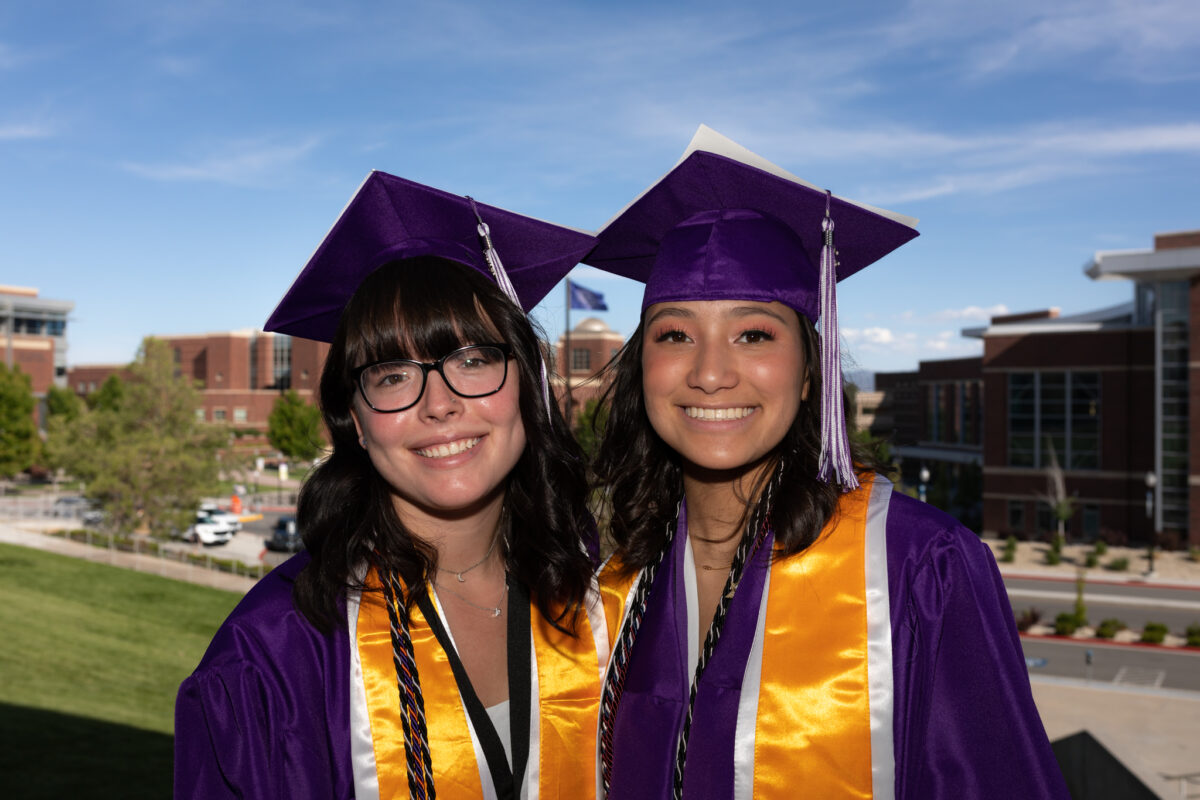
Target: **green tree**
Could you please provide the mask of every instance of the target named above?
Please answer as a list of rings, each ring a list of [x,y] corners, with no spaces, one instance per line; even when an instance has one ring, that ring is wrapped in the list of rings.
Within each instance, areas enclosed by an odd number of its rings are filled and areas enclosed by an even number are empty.
[[[30,377],[17,367],[10,370],[5,364],[0,363],[0,477],[10,477],[24,471],[34,463],[38,450],[37,426],[33,416],[36,403],[32,391]]]
[[[114,528],[129,530],[144,524],[152,534],[162,536],[187,524],[204,490],[217,480],[217,449],[229,440],[226,428],[197,423],[194,410],[200,403],[200,395],[190,380],[176,375],[172,353],[164,341],[146,338],[135,362],[130,366],[128,379],[111,378],[105,382],[104,400],[72,420],[52,419],[47,446],[53,465],[61,466],[86,483],[86,495],[101,504]]]
[[[60,387],[53,384],[46,393],[46,402],[48,419],[60,416],[68,420],[73,420],[82,414],[86,407],[82,399],[70,389]]]
[[[590,461],[596,454],[607,423],[609,409],[607,405],[601,404],[598,398],[594,398],[587,401],[575,420],[573,431],[576,440]]]
[[[268,440],[272,446],[289,458],[308,460],[315,458],[320,452],[323,446],[320,411],[316,407],[306,403],[295,390],[287,390],[277,399],[268,419]]]
[[[118,374],[113,373],[104,381],[98,390],[88,395],[85,399],[88,406],[93,409],[102,410],[114,410],[121,407],[125,392],[125,382]]]

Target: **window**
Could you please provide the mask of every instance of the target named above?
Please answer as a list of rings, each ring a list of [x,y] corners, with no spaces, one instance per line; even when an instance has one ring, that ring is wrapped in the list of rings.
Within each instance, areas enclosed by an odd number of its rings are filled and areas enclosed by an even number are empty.
[[[237,407],[239,408],[234,408],[233,417],[235,423],[245,423],[247,420],[247,409],[243,407]]]
[[[291,388],[292,348],[292,340],[290,336],[284,335],[277,335],[273,341],[273,384],[272,388],[283,390]]]
[[[571,371],[590,371],[590,350],[585,348],[572,348],[571,361]]]
[[[1043,502],[1039,502],[1037,508],[1037,516],[1036,520],[1037,530],[1038,534],[1049,533],[1056,530],[1056,524],[1053,512],[1049,504]]]
[[[1012,466],[1042,468],[1050,466],[1053,458],[1065,469],[1098,469],[1100,446],[1100,382],[1098,372],[1029,372],[1011,373],[1008,378],[1008,464]]]
[[[218,408],[213,410],[213,421],[226,421],[226,409],[222,408]]]
[[[48,320],[46,323],[46,335],[51,336],[63,336],[65,332],[65,320]]]
[[[1086,541],[1094,541],[1098,539],[1100,534],[1100,510],[1098,505],[1092,504],[1084,504],[1082,512],[1083,535]]]
[[[1009,500],[1007,509],[1008,523],[1009,530],[1019,532],[1025,531],[1025,502],[1020,500]]]
[[[195,409],[195,415],[196,421],[201,422],[205,421],[205,409],[202,407]]]

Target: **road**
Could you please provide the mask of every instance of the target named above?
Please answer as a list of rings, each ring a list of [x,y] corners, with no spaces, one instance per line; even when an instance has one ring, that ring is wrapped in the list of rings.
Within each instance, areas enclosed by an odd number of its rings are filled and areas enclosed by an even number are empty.
[[[1148,622],[1161,622],[1173,633],[1180,636],[1190,624],[1200,624],[1200,589],[1172,588],[1146,585],[1091,582],[1085,584],[1084,597],[1088,619],[1094,625],[1107,618],[1119,619],[1132,629],[1141,629]],[[1042,611],[1041,622],[1052,625],[1057,613],[1074,611],[1075,587],[1073,582],[1066,581],[1004,577],[1009,597],[1015,615],[1031,607]]]
[[[1022,642],[1031,675],[1044,675],[1089,680],[1099,683],[1184,690],[1200,692],[1200,650],[1103,644],[1095,642],[1053,638],[1023,637]],[[1089,650],[1093,654],[1091,667],[1086,663]]]

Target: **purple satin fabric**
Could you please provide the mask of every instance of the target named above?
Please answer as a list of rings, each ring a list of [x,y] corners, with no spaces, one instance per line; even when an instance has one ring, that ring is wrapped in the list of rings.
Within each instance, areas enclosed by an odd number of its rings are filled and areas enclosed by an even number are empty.
[[[175,722],[175,798],[352,798],[354,794],[349,743],[349,652],[345,629],[323,634],[312,627],[292,605],[291,589],[295,576],[309,560],[303,552],[271,572],[246,595],[218,631],[195,673],[183,682],[177,698]]]
[[[780,301],[815,322],[818,316],[818,270],[806,254],[801,240],[786,224],[766,214],[749,209],[727,208],[700,212],[683,221],[665,234],[652,272],[648,275],[642,310],[656,303],[678,301],[748,300],[763,302]]]
[[[1004,587],[990,552],[977,536],[940,511],[894,492],[887,519],[888,578],[891,603],[895,705],[894,742],[897,800],[1010,800],[1016,798],[1070,798],[1032,699],[1025,664]],[[660,570],[631,659],[626,688],[614,723],[613,798],[670,798],[675,745],[686,705],[690,675],[686,675],[686,616],[682,597],[683,527],[668,560]],[[701,684],[694,715],[684,789],[685,799],[731,798],[737,698],[761,599],[763,564],[750,571],[731,605],[725,632]],[[820,608],[797,609],[796,614],[819,615]]]

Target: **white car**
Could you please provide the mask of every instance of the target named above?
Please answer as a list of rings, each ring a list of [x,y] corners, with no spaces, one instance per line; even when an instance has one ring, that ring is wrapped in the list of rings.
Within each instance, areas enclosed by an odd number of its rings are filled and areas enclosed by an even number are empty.
[[[225,544],[232,538],[235,532],[232,526],[224,521],[216,521],[204,513],[198,513],[195,521],[184,533],[182,538],[186,541],[193,542],[198,542],[206,546],[220,545]]]
[[[212,503],[205,503],[200,506],[198,513],[198,517],[202,516],[207,517],[208,521],[224,523],[231,527],[234,533],[239,532],[242,528],[242,524],[240,516],[231,512],[222,510]]]

